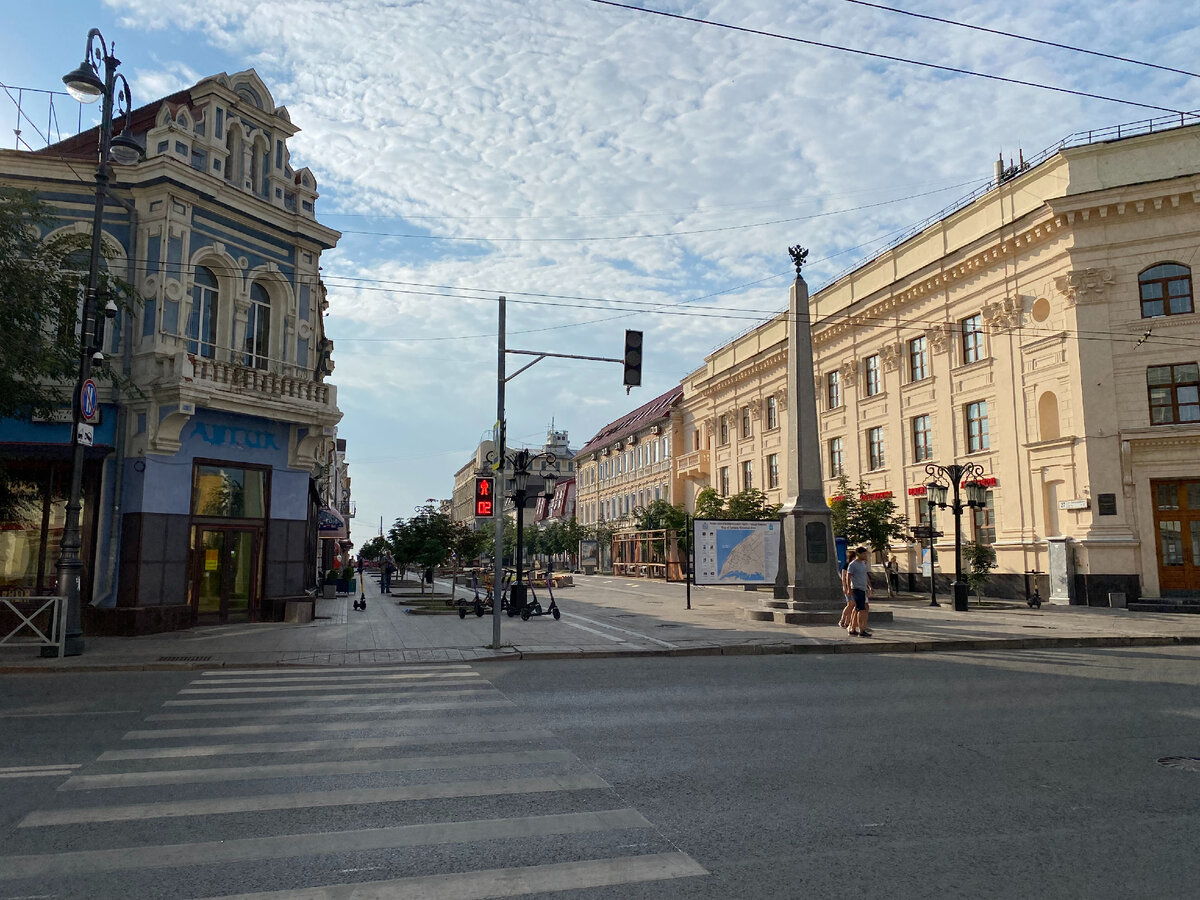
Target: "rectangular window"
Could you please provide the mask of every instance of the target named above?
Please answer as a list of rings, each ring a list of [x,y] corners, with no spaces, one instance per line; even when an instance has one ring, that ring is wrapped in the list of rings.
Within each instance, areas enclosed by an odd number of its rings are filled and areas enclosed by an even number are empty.
[[[830,371],[826,376],[827,409],[834,409],[839,408],[842,404],[840,386],[840,373],[837,371]]]
[[[749,406],[744,406],[741,411],[741,435],[743,439],[751,438],[752,434],[751,410]]]
[[[928,377],[928,355],[926,337],[922,336],[908,341],[909,382],[915,382],[923,380]]]
[[[915,517],[919,525],[927,525],[932,526],[936,529],[934,517],[932,517],[927,497],[920,497],[915,500],[916,512]]]
[[[919,462],[926,461],[932,458],[931,423],[931,416],[926,414],[914,417],[911,421],[912,432],[913,462]]]
[[[864,361],[864,386],[866,396],[873,396],[881,393],[880,365],[880,359],[878,355],[870,355]]]
[[[729,467],[721,467],[719,470],[719,489],[722,497],[727,497],[729,494],[730,483],[729,482]]]
[[[983,358],[983,340],[982,319],[980,313],[960,321],[962,354],[962,364],[968,364],[976,362]]]
[[[743,461],[742,466],[742,490],[747,491],[753,489],[753,482],[752,461]]]
[[[770,489],[775,489],[779,487],[779,466],[778,462],[779,458],[777,453],[767,455],[767,487]]]
[[[267,473],[262,470],[237,467],[196,464],[194,470],[191,513],[196,516],[228,518],[264,518],[266,514]]]
[[[701,449],[700,444],[700,429],[693,429],[692,436],[693,437],[692,446],[693,451],[697,451]]]
[[[729,429],[728,416],[722,415],[719,420],[719,446],[726,446],[729,442]]]
[[[1193,363],[1148,367],[1147,380],[1151,425],[1200,422],[1200,367]]]
[[[990,447],[988,420],[987,403],[982,401],[967,404],[965,411],[967,431],[967,446],[968,452],[979,452]]]
[[[829,476],[834,478],[839,477],[844,474],[843,438],[839,437],[831,438],[828,445],[829,449]]]
[[[882,425],[868,429],[866,434],[868,451],[868,469],[874,471],[884,467],[884,454],[883,431]]]
[[[662,458],[665,460],[670,458],[670,437],[662,437]]]
[[[769,396],[766,401],[767,421],[767,430],[775,430],[778,426],[778,405],[776,396]]]
[[[985,506],[972,508],[976,543],[989,545],[995,543],[996,537],[996,531],[994,501],[993,491],[986,491]]]

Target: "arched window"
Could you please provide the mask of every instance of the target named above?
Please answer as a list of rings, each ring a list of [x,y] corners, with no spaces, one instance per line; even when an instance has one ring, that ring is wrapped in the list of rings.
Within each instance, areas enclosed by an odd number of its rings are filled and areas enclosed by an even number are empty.
[[[1039,439],[1043,441],[1055,439],[1061,436],[1060,428],[1059,413],[1057,397],[1053,392],[1047,391],[1040,396],[1038,403]]]
[[[219,305],[219,289],[214,274],[207,267],[199,266],[195,270],[192,303],[187,322],[188,352],[206,358],[214,358],[216,346]]]
[[[1154,317],[1166,315],[1184,314],[1193,312],[1193,294],[1190,268],[1186,266],[1174,263],[1161,263],[1144,270],[1139,276],[1139,287],[1142,317]]]
[[[271,305],[270,296],[262,285],[256,282],[252,284],[250,295],[251,302],[248,311],[245,336],[245,349],[244,365],[263,370],[267,369],[269,356]]]
[[[227,130],[226,146],[228,153],[225,165],[225,180],[240,186],[242,180],[243,160],[242,140],[240,134],[240,129],[230,126]]]

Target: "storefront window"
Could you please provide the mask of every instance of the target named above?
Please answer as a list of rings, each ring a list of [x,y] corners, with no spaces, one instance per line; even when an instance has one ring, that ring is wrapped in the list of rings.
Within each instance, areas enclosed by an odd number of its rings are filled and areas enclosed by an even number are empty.
[[[266,479],[264,471],[238,467],[197,464],[195,468],[192,502],[192,515],[209,517],[262,519],[266,515]]]

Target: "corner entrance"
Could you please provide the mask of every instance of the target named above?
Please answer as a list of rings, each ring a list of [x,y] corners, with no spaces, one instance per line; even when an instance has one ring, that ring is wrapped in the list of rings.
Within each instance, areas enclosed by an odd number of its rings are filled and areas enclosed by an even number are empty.
[[[1200,480],[1151,481],[1155,505],[1154,511],[1160,592],[1164,597],[1200,594]]]
[[[258,608],[259,532],[253,528],[193,526],[192,553],[194,563],[192,601],[197,624],[219,624],[250,621],[252,612]]]

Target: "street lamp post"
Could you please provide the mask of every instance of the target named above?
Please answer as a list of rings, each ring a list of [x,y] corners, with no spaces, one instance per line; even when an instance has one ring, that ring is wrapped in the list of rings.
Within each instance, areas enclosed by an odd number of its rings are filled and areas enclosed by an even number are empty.
[[[513,499],[516,506],[516,540],[515,553],[516,577],[509,593],[510,608],[520,609],[524,604],[526,596],[526,587],[522,580],[523,534],[523,513],[527,495],[528,480],[534,463],[541,459],[550,464],[556,463],[556,456],[550,451],[534,454],[526,449],[521,449],[507,456],[507,464],[512,467],[515,485]],[[557,478],[556,473],[546,472],[542,475],[544,482],[544,493],[548,496],[552,496]],[[487,457],[489,462],[496,462],[495,454],[490,451]],[[498,597],[499,593],[495,591],[493,596]],[[507,470],[507,465],[501,471]]]
[[[72,404],[72,474],[58,564],[58,588],[66,604],[64,656],[80,655],[83,650],[81,619],[81,544],[80,521],[84,449],[80,436],[82,419],[81,394],[95,364],[103,363],[104,319],[100,317],[99,269],[101,256],[103,215],[109,178],[109,162],[125,165],[137,163],[144,153],[130,131],[131,97],[126,79],[115,72],[120,62],[110,51],[99,31],[93,28],[89,31],[83,63],[63,79],[69,93],[82,104],[102,100],[92,233],[87,286],[81,313],[79,369]],[[118,137],[111,136],[115,104],[118,115],[125,114],[125,127]],[[109,298],[102,311],[105,318],[114,317],[118,309]],[[103,65],[103,78],[98,74],[97,65]]]
[[[951,587],[955,611],[964,611],[968,609],[968,587],[962,580],[961,545],[961,517],[964,509],[984,507],[986,503],[986,488],[977,481],[984,471],[978,463],[944,465],[926,464],[925,471],[931,480],[926,487],[931,516],[934,507],[951,510],[954,517],[955,551],[955,579]],[[966,488],[967,499],[963,502],[959,488]],[[934,577],[931,552],[931,579]],[[952,491],[952,499],[946,500]]]

